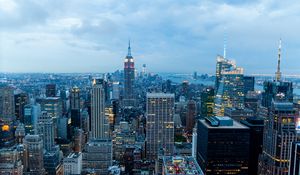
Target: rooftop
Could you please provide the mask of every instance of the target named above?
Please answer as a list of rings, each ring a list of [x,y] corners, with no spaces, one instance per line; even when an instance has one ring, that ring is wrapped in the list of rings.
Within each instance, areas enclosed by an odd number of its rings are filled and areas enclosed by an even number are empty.
[[[147,93],[147,98],[173,98],[176,96],[174,94],[168,93]]]
[[[81,154],[81,152],[77,153],[78,152],[72,152],[74,153],[70,153],[68,156],[68,158],[78,158]]]
[[[202,171],[195,158],[190,156],[164,156],[163,159],[163,170],[165,175],[170,175],[174,174],[179,175],[204,175],[204,173]]]
[[[200,122],[205,126],[208,128],[221,129],[248,129],[248,127],[243,125],[240,123],[227,116],[217,116],[213,117],[206,117],[205,120],[202,119],[198,121]]]

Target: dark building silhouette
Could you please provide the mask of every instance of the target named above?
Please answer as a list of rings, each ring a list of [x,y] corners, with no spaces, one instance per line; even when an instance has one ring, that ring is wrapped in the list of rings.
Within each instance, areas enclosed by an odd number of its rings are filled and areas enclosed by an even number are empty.
[[[56,84],[47,84],[46,87],[46,97],[55,97],[56,95]]]
[[[71,89],[70,100],[71,116],[71,126],[74,127],[80,127],[81,122],[80,117],[80,89],[78,87],[74,87]]]
[[[244,76],[243,81],[244,79],[244,92],[245,96],[249,91],[254,91],[255,81],[255,77],[249,76]]]
[[[248,127],[241,124],[235,121],[228,117],[206,117],[205,120],[203,119],[198,120],[197,137],[197,160],[201,168],[206,175],[227,174],[231,174],[248,175],[249,145],[250,131]]]
[[[24,110],[25,104],[26,106],[29,102],[29,98],[27,93],[19,93],[14,95],[15,109],[15,113],[16,119],[22,121],[20,122],[24,122]]]
[[[192,134],[193,129],[195,124],[197,112],[196,106],[196,102],[193,100],[189,100],[187,104],[187,108],[186,123],[186,131],[188,134]]]
[[[250,128],[250,143],[249,148],[250,146],[249,153],[249,175],[256,175],[258,171],[258,160],[259,156],[262,152],[263,139],[264,119],[260,117],[251,117],[244,120],[240,122]]]
[[[293,89],[292,82],[274,81],[266,81],[268,82],[264,82],[264,91],[262,95],[262,105],[265,107],[270,107],[273,99],[276,100],[285,100],[291,102],[293,102]]]

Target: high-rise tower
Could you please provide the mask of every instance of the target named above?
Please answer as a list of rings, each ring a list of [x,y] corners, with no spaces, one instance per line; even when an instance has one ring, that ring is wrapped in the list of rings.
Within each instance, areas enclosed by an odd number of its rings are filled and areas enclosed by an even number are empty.
[[[51,151],[54,145],[54,127],[53,120],[49,114],[46,112],[44,110],[38,119],[38,133],[42,139],[43,141],[43,146],[46,151]]]
[[[108,126],[108,122],[105,115],[105,98],[104,81],[103,79],[94,79],[91,92],[91,137],[94,139],[104,139],[108,137],[108,132],[109,128]]]
[[[289,166],[291,147],[292,142],[297,141],[296,125],[295,121],[298,116],[296,108],[294,108],[293,103],[288,102],[284,101],[272,101],[272,103],[268,113],[265,117],[264,131],[263,142],[263,151],[259,159],[259,168],[258,174],[271,175],[287,175]]]
[[[293,91],[292,82],[281,81],[280,63],[281,49],[281,42],[280,40],[279,49],[279,53],[277,69],[275,80],[272,82],[268,81],[264,83],[264,90],[263,94],[262,105],[267,109],[267,113],[263,113],[262,115],[265,119],[264,127],[263,144],[263,151],[260,156],[259,161],[258,174],[271,175],[287,175],[290,163],[290,158],[291,148],[292,142],[297,141],[297,134],[296,127],[299,116],[298,110],[293,103]]]
[[[80,89],[77,87],[73,87],[71,90],[70,98],[71,114],[71,125],[74,127],[81,127],[80,124],[81,123],[80,116]]]
[[[173,155],[174,139],[174,118],[173,120],[174,112],[174,94],[160,93],[147,93],[147,100],[146,104],[147,116],[146,137],[147,141],[147,147],[146,151],[147,153],[147,157],[151,160],[157,159],[158,152],[162,147],[166,155]]]
[[[128,49],[128,53],[126,57],[125,56],[124,67],[124,101],[123,99],[124,106],[129,108],[134,106],[135,104],[134,94],[133,92],[135,76],[134,60],[131,54],[131,50],[130,41],[129,42]]]

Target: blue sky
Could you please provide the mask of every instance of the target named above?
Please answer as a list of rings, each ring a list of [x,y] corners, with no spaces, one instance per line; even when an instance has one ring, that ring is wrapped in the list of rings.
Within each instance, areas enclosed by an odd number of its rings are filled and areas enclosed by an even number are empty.
[[[155,72],[190,72],[197,71],[201,73],[214,73],[216,56],[223,53],[223,37],[225,28],[227,36],[227,57],[236,60],[238,65],[244,67],[246,74],[261,73],[273,74],[276,70],[278,39],[282,37],[282,72],[286,74],[300,74],[300,41],[299,37],[300,25],[300,1],[296,0],[279,1],[263,0],[244,1],[236,0],[185,0],[181,1],[167,0],[95,0],[91,1],[81,0],[46,0],[0,0],[0,71],[13,72],[110,72],[123,67],[123,60],[127,51],[128,38],[132,39],[132,53],[136,62],[136,69],[141,70],[141,64],[147,64],[148,71]]]

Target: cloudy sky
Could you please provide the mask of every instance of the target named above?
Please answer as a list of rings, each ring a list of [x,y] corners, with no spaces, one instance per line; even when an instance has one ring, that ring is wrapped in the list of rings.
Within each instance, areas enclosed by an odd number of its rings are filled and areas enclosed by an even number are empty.
[[[246,74],[261,73],[274,74],[276,67],[277,51],[279,38],[282,38],[283,47],[282,64],[282,72],[288,74],[300,74],[300,0],[277,1],[273,0],[216,0],[131,0],[46,0],[0,0],[0,72],[110,72],[123,67],[123,59],[127,52],[128,39],[130,38],[132,45],[132,53],[136,62],[136,67],[140,70],[142,64],[147,64],[148,71],[155,72],[190,72],[197,71],[201,73],[214,73],[215,67],[216,55],[223,54],[223,44],[224,32],[227,36],[227,57],[236,60],[237,64],[245,68]]]

